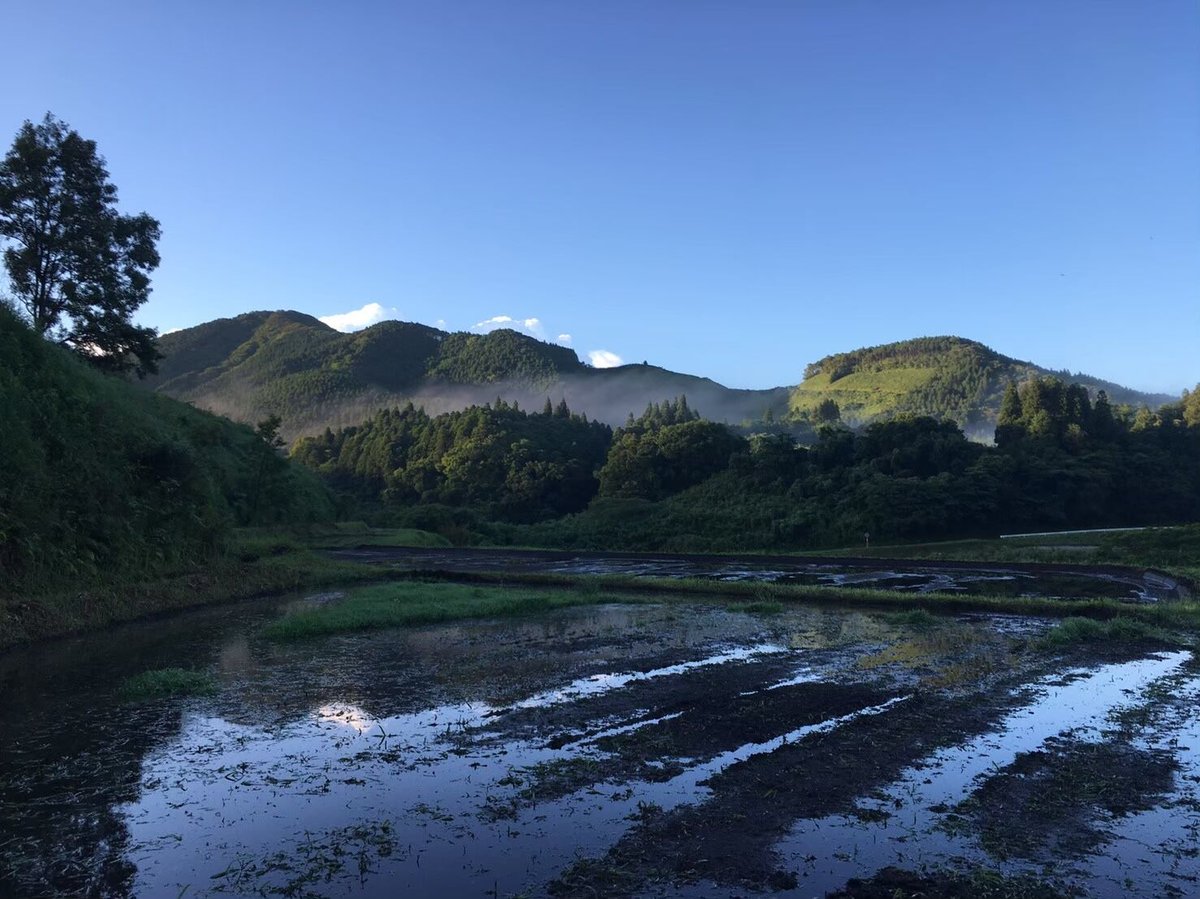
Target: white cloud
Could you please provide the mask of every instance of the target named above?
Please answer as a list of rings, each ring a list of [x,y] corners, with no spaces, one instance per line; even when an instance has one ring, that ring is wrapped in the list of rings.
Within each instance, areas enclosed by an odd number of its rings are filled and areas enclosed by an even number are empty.
[[[610,368],[619,366],[623,364],[622,358],[618,355],[610,351],[601,349],[597,350],[589,351],[588,356],[592,366],[596,368]]]
[[[508,328],[523,332],[529,335],[542,340],[546,339],[544,326],[539,318],[535,317],[516,319],[506,314],[500,314],[476,323],[471,330],[487,333],[502,328]]]
[[[476,323],[472,329],[486,332],[510,326],[516,322],[511,316],[500,314]]]
[[[338,331],[347,332],[359,330],[384,320],[389,317],[389,313],[380,303],[369,303],[358,309],[319,317],[320,321]],[[394,307],[390,312],[396,313]]]
[[[445,330],[447,324],[444,319],[438,319],[435,323],[435,325],[438,329]]]
[[[560,344],[570,347],[573,339],[571,334],[567,333],[562,333],[557,336],[556,341]]]

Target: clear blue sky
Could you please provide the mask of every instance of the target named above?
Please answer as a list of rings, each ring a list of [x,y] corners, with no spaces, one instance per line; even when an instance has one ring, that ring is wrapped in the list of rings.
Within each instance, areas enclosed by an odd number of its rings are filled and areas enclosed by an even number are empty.
[[[499,315],[532,320],[550,338],[567,333],[585,360],[593,349],[707,375],[734,387],[796,383],[805,364],[829,352],[921,335],[952,333],[978,339],[1010,355],[1172,393],[1200,381],[1200,11],[1194,0],[793,0],[789,2],[355,2],[44,2],[7,5],[0,68],[0,141],[49,109],[100,145],[126,211],[147,211],[162,220],[162,264],[140,321],[165,330],[254,309],[286,307],[324,316],[378,303],[390,316],[465,329]]]

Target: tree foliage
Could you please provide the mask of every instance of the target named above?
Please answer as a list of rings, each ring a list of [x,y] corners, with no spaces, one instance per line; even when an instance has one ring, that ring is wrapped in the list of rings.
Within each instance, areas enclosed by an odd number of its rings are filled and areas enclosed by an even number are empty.
[[[149,274],[160,264],[156,245],[160,235],[159,223],[147,214],[123,215],[116,210],[117,193],[94,141],[88,140],[48,113],[40,124],[25,122],[0,166],[0,238],[5,239],[4,259],[14,299],[36,331],[75,350],[99,367],[111,370],[136,369],[141,375],[153,370],[159,356],[155,346],[155,331],[132,324],[131,315],[150,296]]]
[[[612,436],[608,426],[571,413],[565,403],[550,405],[540,414],[530,414],[500,399],[494,403],[432,417],[410,403],[402,408],[381,411],[361,425],[300,440],[293,448],[291,457],[323,474],[333,486],[357,497],[360,501],[395,510],[425,504],[461,506],[480,511],[486,517],[510,521],[534,521],[583,509],[597,490],[595,471],[602,464]]]

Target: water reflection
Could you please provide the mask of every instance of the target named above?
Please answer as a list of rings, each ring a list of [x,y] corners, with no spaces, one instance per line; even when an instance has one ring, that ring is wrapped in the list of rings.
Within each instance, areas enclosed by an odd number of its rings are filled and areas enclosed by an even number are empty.
[[[277,893],[372,896],[542,894],[550,880],[582,856],[602,856],[629,832],[649,804],[663,811],[704,806],[714,777],[781,750],[877,719],[908,715],[914,679],[901,665],[866,668],[856,663],[914,638],[894,616],[830,609],[794,609],[762,617],[708,605],[582,607],[534,618],[379,632],[289,645],[266,642],[256,635],[292,598],[207,610],[12,654],[0,662],[0,895],[259,895]],[[1000,732],[954,751],[923,758],[887,792],[931,804],[968,789],[973,775],[1058,731],[1097,720],[1185,664],[1178,653],[1114,667],[1065,672],[1069,684],[1037,683]],[[900,819],[871,831],[838,816],[820,821],[822,838],[800,821],[793,839],[820,848],[822,886],[889,855],[864,849],[868,837],[886,847],[915,824]],[[1012,616],[965,616],[945,626],[922,665],[958,664],[967,648],[1008,647],[1046,624]],[[213,671],[222,687],[214,697],[128,705],[117,699],[121,679],[151,668],[180,665]],[[933,858],[945,853],[923,817],[921,845]],[[992,690],[991,674],[963,689]],[[853,850],[857,864],[830,862]],[[1184,734],[1196,723],[1183,712]]]

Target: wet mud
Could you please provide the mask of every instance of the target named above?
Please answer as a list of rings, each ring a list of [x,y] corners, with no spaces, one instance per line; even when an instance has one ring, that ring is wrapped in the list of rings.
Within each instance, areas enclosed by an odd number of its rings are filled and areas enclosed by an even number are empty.
[[[1150,602],[1187,596],[1186,587],[1164,573],[1119,566],[1028,563],[982,563],[925,560],[919,561],[837,557],[742,556],[576,552],[482,548],[419,548],[366,546],[330,551],[336,557],[386,565],[424,573],[484,573],[594,575],[746,581],[800,585],[858,587],[926,593],[1069,599],[1086,598],[1110,598],[1133,602]]]
[[[824,608],[790,608],[766,616],[704,603],[579,606],[540,616],[338,636],[285,646],[259,637],[263,625],[304,597],[210,609],[0,657],[0,896],[744,896],[1163,896],[1195,894],[1200,873],[1200,668],[1190,651],[1142,645],[1051,654],[1037,648],[1046,620],[978,614],[936,618]],[[220,684],[213,696],[168,698],[132,705],[119,699],[123,678],[167,665],[204,670]]]

